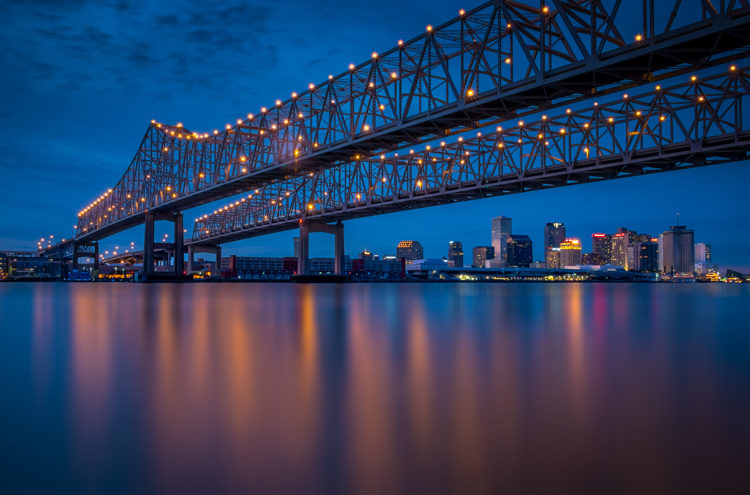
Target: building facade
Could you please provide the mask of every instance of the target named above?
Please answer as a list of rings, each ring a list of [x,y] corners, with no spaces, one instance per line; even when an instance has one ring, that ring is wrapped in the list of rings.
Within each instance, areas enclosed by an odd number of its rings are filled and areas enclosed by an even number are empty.
[[[419,241],[413,240],[405,240],[399,242],[396,249],[396,254],[397,258],[403,258],[407,260],[415,260],[424,258],[423,249],[422,245]]]
[[[560,245],[560,265],[561,267],[581,265],[582,259],[582,252],[580,240],[573,238],[568,238]]]
[[[566,238],[566,228],[564,223],[560,222],[550,222],[545,224],[544,233],[544,252],[546,253],[550,247],[555,247],[559,248],[561,244]]]
[[[560,248],[549,248],[546,253],[546,257],[545,259],[547,268],[552,268],[557,269],[561,268],[561,259]]]
[[[646,242],[640,242],[636,244],[638,253],[638,271],[655,272],[659,272],[659,266],[658,239],[654,238]]]
[[[661,272],[671,274],[686,274],[693,273],[695,264],[694,249],[694,231],[683,226],[677,225],[662,233],[662,242],[663,250]]]
[[[475,246],[472,251],[472,266],[476,268],[485,268],[486,264],[486,261],[494,259],[494,248],[491,246]]]
[[[503,216],[499,216],[491,219],[492,246],[494,249],[496,264],[499,266],[504,266],[507,261],[507,237],[512,234],[512,219],[509,217]]]
[[[507,255],[506,266],[511,267],[529,267],[529,266],[533,260],[532,241],[528,235],[518,235],[510,234],[507,239]]]
[[[603,265],[611,262],[612,254],[611,236],[609,234],[601,233],[594,233],[592,236],[592,261],[597,261],[591,264]]]
[[[458,241],[450,241],[448,251],[448,260],[452,262],[454,267],[458,268],[462,268],[464,266],[463,261],[463,251],[462,242]]]

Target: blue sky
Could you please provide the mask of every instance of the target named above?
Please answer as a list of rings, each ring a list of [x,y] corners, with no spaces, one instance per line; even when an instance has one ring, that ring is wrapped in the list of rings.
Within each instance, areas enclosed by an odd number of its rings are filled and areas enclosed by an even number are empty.
[[[70,236],[77,211],[115,183],[125,170],[151,119],[183,124],[199,131],[220,127],[327,76],[368,58],[371,51],[382,51],[423,31],[425,24],[439,24],[478,3],[452,0],[359,2],[334,0],[257,2],[224,1],[216,5],[193,2],[91,2],[83,0],[0,2],[0,172],[3,187],[0,196],[0,249],[33,249],[38,238],[49,235]],[[655,235],[674,223],[675,212],[696,232],[696,240],[713,244],[715,260],[723,265],[750,266],[750,200],[745,190],[750,176],[750,164],[738,163],[476,201],[357,220],[346,223],[346,250],[351,256],[366,248],[379,253],[393,253],[398,239],[420,239],[428,256],[445,256],[449,240],[461,240],[467,252],[474,245],[489,244],[490,218],[503,213],[514,218],[514,232],[529,234],[535,243],[535,258],[542,258],[542,231],[546,221],[564,221],[570,235],[580,237],[588,247],[592,231],[614,232],[619,225]],[[225,252],[249,255],[291,255],[293,231],[226,245]],[[137,228],[101,242],[104,249],[142,239],[142,230]],[[312,255],[331,255],[334,244],[322,234],[312,240]],[[213,209],[210,205],[185,213],[189,230],[194,217]]]

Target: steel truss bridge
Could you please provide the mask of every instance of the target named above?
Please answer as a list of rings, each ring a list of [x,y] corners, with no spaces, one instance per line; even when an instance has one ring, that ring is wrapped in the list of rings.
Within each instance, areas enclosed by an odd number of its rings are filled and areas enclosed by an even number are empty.
[[[145,222],[144,268],[153,264],[153,221],[163,219],[175,221],[176,265],[182,265],[182,210],[242,194],[230,208],[199,218],[191,246],[206,246],[289,228],[306,221],[332,221],[402,209],[586,181],[745,158],[741,100],[746,94],[745,66],[725,69],[745,55],[750,39],[750,0],[643,0],[637,5],[619,0],[551,0],[547,2],[495,0],[465,12],[441,26],[427,26],[425,32],[338,74],[225,127],[203,134],[152,120],[128,169],[118,183],[79,212],[74,243],[90,243]],[[728,73],[674,85],[674,78],[721,65]],[[619,100],[621,94],[647,82],[653,89],[661,80],[670,87]],[[395,156],[394,151],[431,142],[431,149]],[[610,97],[618,101],[582,108],[586,100]],[[483,129],[481,137],[463,138],[470,129]],[[519,123],[527,116],[536,122]]]

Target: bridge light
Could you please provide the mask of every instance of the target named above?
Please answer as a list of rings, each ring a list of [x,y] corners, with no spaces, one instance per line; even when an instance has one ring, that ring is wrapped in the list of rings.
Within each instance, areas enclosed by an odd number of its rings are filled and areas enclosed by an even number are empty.
[[[498,143],[498,148],[501,149],[505,146],[504,145],[503,143]]]
[[[422,181],[420,180],[418,180],[417,183],[416,182],[418,188],[421,188],[422,186]]]
[[[381,160],[384,160],[385,159],[385,155],[381,154],[380,157]]]
[[[429,32],[431,32],[433,28],[433,26],[431,25],[427,25],[426,27],[426,31]]]
[[[381,105],[380,103],[379,108],[381,111],[384,110],[385,107],[382,103]]]
[[[237,119],[237,123],[238,125],[242,123],[242,119]]]
[[[666,120],[666,116],[662,115],[659,118],[660,121],[664,121]]]
[[[370,130],[370,126],[367,124],[366,123],[363,127],[363,132],[368,132]]]
[[[304,117],[304,115],[301,111],[299,114],[298,112],[298,117],[299,119],[303,119]]]
[[[180,128],[184,125],[182,123],[178,122],[176,126],[179,128]]]
[[[401,46],[402,46],[404,42],[402,41],[404,40],[399,39],[398,41],[398,45]]]
[[[375,86],[374,82],[369,82],[368,86],[371,88],[373,88]]]
[[[281,106],[282,102],[280,99],[277,99],[275,102],[275,103],[277,106]]]
[[[355,64],[351,63],[350,63],[348,67],[349,67],[349,70],[354,70],[355,68]]]
[[[312,203],[309,203],[307,206],[308,210],[313,210],[314,206]]]
[[[371,55],[373,59],[377,59],[378,57],[378,53],[373,51]]]
[[[226,126],[225,126],[227,130],[231,129],[231,125],[230,124],[226,124]]]
[[[298,96],[296,92],[292,92],[291,94],[292,98],[297,98],[297,96]]]
[[[702,96],[701,95],[698,99],[699,102],[703,102],[704,101],[704,97]]]
[[[396,72],[392,72],[391,74],[391,78],[393,79],[397,79],[398,78],[398,74]]]
[[[641,116],[641,112],[642,113],[639,109],[638,111],[636,111],[635,115],[637,116]]]
[[[565,134],[566,131],[565,128],[561,128],[560,131],[561,134]]]
[[[459,11],[459,15],[462,16],[465,14],[465,10],[464,9],[460,9]]]
[[[542,9],[542,12],[546,14],[549,13],[549,8],[548,6],[544,6]]]
[[[315,87],[316,86],[312,83],[308,83],[310,84],[308,86],[310,90],[313,90]]]
[[[247,161],[246,160],[246,158],[244,155],[240,157],[240,160],[243,162]]]
[[[387,178],[385,177],[383,177],[382,180],[383,183],[386,183],[387,182]]]
[[[242,173],[246,173],[247,171],[248,170],[244,167],[241,169]]]
[[[219,131],[215,129],[213,132],[214,135],[218,135]]]
[[[328,79],[331,80],[333,79],[333,75],[329,74]]]
[[[638,42],[642,41],[643,37],[642,34],[637,34],[635,37],[635,41]]]
[[[153,118],[151,121],[152,124],[155,124],[156,122]]]
[[[730,66],[729,70],[731,71],[735,71],[736,70],[736,66],[735,65],[731,65],[733,66]]]
[[[693,75],[693,77],[692,75],[690,79],[691,81],[692,82],[698,81],[697,80],[697,76]]]
[[[626,93],[624,94],[623,95],[623,99],[627,99],[628,98],[628,94]]]
[[[471,98],[472,97],[474,96],[474,90],[471,88],[469,88],[466,93],[467,97]]]
[[[614,122],[614,118],[613,117],[609,117],[608,120],[609,123],[613,123]]]
[[[660,91],[661,90],[661,86],[660,85],[656,85],[655,88],[656,91]]]

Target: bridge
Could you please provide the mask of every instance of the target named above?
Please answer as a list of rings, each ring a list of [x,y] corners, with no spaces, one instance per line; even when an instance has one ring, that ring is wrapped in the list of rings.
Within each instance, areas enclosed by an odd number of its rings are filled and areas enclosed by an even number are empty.
[[[194,132],[183,126],[152,121],[122,179],[79,212],[74,239],[50,249],[78,254],[76,246],[90,246],[111,235],[144,222],[144,272],[153,272],[154,221],[174,221],[175,271],[183,272],[184,249],[219,251],[223,242],[301,226],[303,250],[309,229],[335,232],[343,250],[342,220],[397,210],[614,177],[743,159],[747,145],[741,119],[746,83],[742,61],[750,35],[750,5],[747,0],[680,0],[666,1],[644,0],[636,13],[618,0],[552,0],[547,5],[511,0],[492,0],[439,26],[427,26],[423,33],[394,47],[321,82],[212,132]],[[242,194],[228,207],[197,220],[191,241],[183,240],[183,210]],[[620,96],[646,83],[654,89],[629,99]],[[617,103],[595,105],[590,102],[613,97]],[[478,130],[483,134],[467,139],[465,134]],[[692,79],[680,85],[679,77]]]

